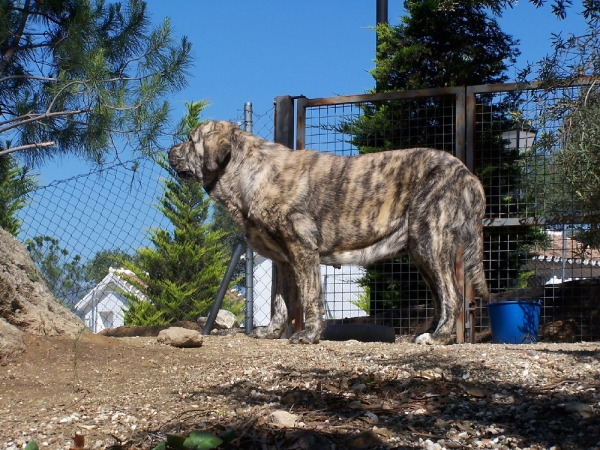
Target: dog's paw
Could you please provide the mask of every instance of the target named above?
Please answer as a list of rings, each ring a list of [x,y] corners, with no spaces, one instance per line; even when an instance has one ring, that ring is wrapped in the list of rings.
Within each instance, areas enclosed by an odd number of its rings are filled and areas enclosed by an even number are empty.
[[[277,339],[281,336],[282,332],[274,331],[269,327],[256,327],[248,336],[253,338],[262,339]]]
[[[421,345],[446,345],[452,343],[452,338],[450,335],[423,333],[415,338],[414,343]]]
[[[320,333],[313,330],[304,329],[306,330],[299,331],[295,333],[290,337],[289,342],[293,344],[315,344],[319,342],[320,338]]]
[[[435,343],[430,333],[423,333],[415,338],[415,343],[421,345],[431,345],[435,344]]]

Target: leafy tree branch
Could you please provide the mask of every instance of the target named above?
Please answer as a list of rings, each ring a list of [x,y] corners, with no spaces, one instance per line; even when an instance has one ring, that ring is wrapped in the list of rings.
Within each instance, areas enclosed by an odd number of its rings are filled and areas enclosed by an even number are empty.
[[[115,148],[115,142],[139,152],[152,153],[159,149],[162,137],[173,134],[169,121],[169,105],[165,97],[186,87],[188,70],[192,65],[191,45],[187,38],[175,39],[168,19],[158,26],[151,27],[146,2],[136,1],[109,3],[99,0],[46,0],[42,2],[2,0],[0,4],[0,139],[11,142],[12,146],[1,150],[4,154],[26,149],[21,155],[28,164],[39,164],[60,155],[72,154],[94,162],[101,162],[105,154]]]

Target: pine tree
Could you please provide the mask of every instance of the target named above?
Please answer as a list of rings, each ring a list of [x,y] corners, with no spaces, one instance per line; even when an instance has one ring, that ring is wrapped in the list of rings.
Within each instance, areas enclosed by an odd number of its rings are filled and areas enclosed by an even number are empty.
[[[377,27],[378,43],[376,65],[371,72],[376,84],[375,92],[381,92],[461,86],[505,82],[507,63],[513,63],[518,55],[517,41],[501,31],[496,20],[491,13],[489,1],[443,2],[436,0],[410,0],[404,2],[406,14],[396,26],[382,24]],[[382,102],[364,105],[362,116],[343,125],[341,131],[351,136],[351,142],[363,153],[414,147],[428,147],[453,152],[455,140],[442,138],[454,134],[454,101],[439,97],[431,97],[392,102]],[[408,256],[371,265],[361,282],[371,293],[371,312],[390,307],[404,308],[407,301],[426,296],[425,284],[414,267],[410,269]],[[518,173],[514,166],[507,164],[501,167],[487,165],[479,169],[494,172],[495,178],[514,181]],[[495,132],[487,137],[491,144],[484,146],[502,155],[503,162],[515,158],[517,154],[507,154],[500,133]],[[502,118],[503,111],[499,109],[493,113]],[[487,185],[488,195],[496,187]],[[510,192],[512,187],[506,184],[504,191]]]
[[[179,320],[195,320],[200,316],[206,314],[215,298],[227,264],[227,256],[222,241],[225,233],[211,227],[211,200],[205,195],[202,185],[194,181],[180,179],[170,167],[164,155],[157,162],[168,172],[168,177],[162,180],[163,194],[157,207],[169,220],[174,229],[152,229],[148,236],[154,246],[138,249],[134,263],[125,262],[125,267],[133,271],[141,282],[136,284],[150,300],[144,302],[128,294],[128,309],[125,313],[125,322],[129,325],[149,325],[164,324]],[[199,121],[200,112],[207,106],[206,102],[187,103],[188,113],[181,126],[181,136],[186,135]]]
[[[98,0],[0,0],[0,138],[13,144],[0,150],[0,154],[26,149],[22,154],[28,164],[37,163],[65,154],[72,154],[92,162],[101,162],[107,152],[114,149],[114,141],[129,145],[133,150],[155,154],[160,147],[159,140],[168,125],[169,105],[165,97],[187,86],[187,71],[191,64],[191,45],[185,37],[178,41],[174,39],[169,20],[156,27],[151,26],[146,1],[108,2]]]
[[[22,221],[16,213],[28,205],[28,195],[37,188],[38,184],[36,175],[30,174],[28,168],[23,166],[11,155],[0,156],[0,227],[15,236],[21,231]]]

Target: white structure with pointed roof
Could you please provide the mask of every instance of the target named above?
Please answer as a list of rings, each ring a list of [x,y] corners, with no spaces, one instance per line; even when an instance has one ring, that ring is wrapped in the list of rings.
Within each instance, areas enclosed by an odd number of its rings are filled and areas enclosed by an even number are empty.
[[[105,278],[89,292],[75,305],[74,309],[79,316],[95,334],[107,328],[114,328],[124,325],[123,311],[127,309],[127,301],[124,293],[133,294],[141,300],[146,300],[144,294],[126,280],[129,278],[138,280],[134,273],[125,269],[115,269],[110,266],[109,271]]]

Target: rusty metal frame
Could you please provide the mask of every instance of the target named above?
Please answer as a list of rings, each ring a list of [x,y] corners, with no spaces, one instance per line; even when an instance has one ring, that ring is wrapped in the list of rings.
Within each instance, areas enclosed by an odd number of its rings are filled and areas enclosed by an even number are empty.
[[[456,100],[456,126],[455,145],[457,154],[456,156],[464,162],[465,158],[464,151],[466,138],[465,131],[465,87],[449,87],[447,88],[436,88],[406,91],[402,91],[390,93],[368,94],[309,99],[303,96],[296,98],[296,149],[305,149],[305,143],[306,109],[312,107],[337,105],[353,103],[373,103],[387,101],[433,97],[448,96],[454,95]]]
[[[276,141],[296,149],[304,149],[306,141],[306,109],[313,107],[378,102],[454,95],[456,100],[455,115],[455,154],[473,173],[475,164],[475,146],[477,94],[492,93],[539,89],[544,86],[539,82],[530,83],[511,83],[426,89],[388,93],[354,95],[311,99],[302,96],[296,97],[277,97],[275,119]],[[462,308],[457,324],[457,342],[474,341],[473,306],[475,304],[475,296],[468,280],[464,280],[464,272],[462,261],[457,261],[459,282],[463,296]],[[559,217],[522,217],[520,218],[487,218],[483,220],[484,227],[530,226],[576,221],[580,222],[582,218]],[[577,80],[571,80],[567,86],[582,86],[590,83],[590,78],[583,77]],[[296,106],[294,127],[293,108],[294,102]]]

